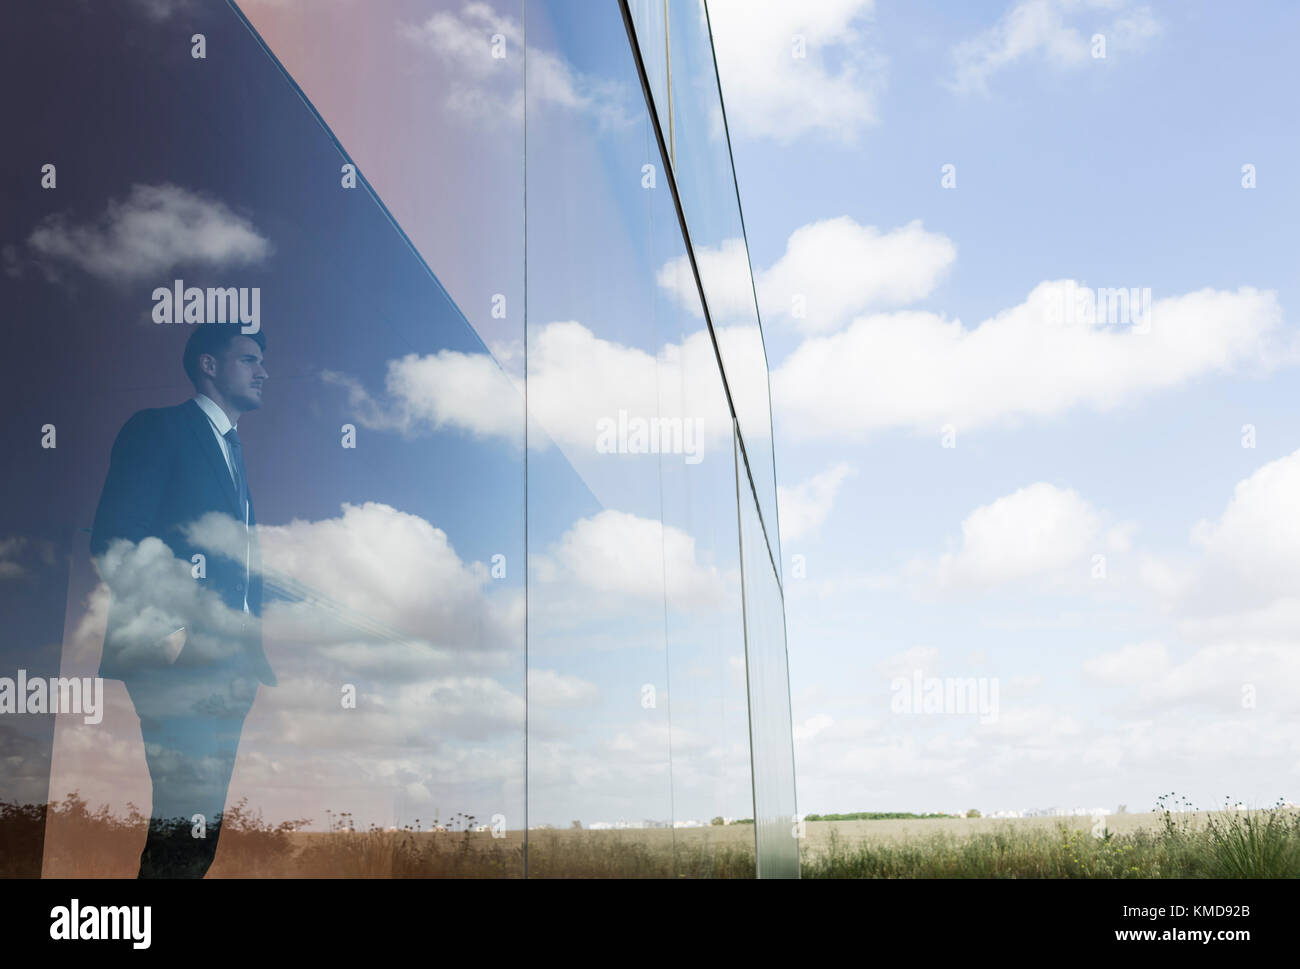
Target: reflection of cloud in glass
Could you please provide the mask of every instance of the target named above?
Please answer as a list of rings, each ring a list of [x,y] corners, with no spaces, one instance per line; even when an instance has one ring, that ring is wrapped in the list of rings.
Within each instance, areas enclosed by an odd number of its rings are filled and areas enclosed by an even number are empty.
[[[701,452],[730,447],[730,417],[719,391],[715,358],[707,331],[696,330],[682,344],[663,344],[657,355],[600,337],[578,322],[550,323],[534,331],[529,353],[528,401],[530,417],[545,434],[530,435],[530,446],[544,449],[553,440],[575,464],[585,463],[596,451],[600,421],[616,421],[621,410],[635,419],[694,420]],[[389,362],[385,399],[375,398],[355,377],[328,371],[321,376],[328,383],[345,388],[358,422],[367,427],[413,433],[423,429],[456,429],[476,435],[519,439],[521,377],[507,377],[491,356],[444,351],[424,356],[411,355]],[[763,354],[757,327],[732,327],[720,336],[735,354]],[[751,388],[742,380],[743,400],[752,402],[766,427],[766,386]]]
[[[524,116],[524,94],[521,83],[521,60],[516,54],[523,49],[523,31],[518,21],[481,2],[469,2],[457,13],[439,10],[421,24],[402,23],[398,28],[399,36],[435,54],[453,70],[445,95],[448,106],[480,122],[495,119],[518,121]],[[617,128],[638,123],[639,117],[628,107],[630,93],[625,85],[578,71],[560,55],[531,45],[527,53],[529,109],[548,105],[592,115],[600,125]]]
[[[608,509],[575,523],[545,556],[538,556],[537,573],[552,582],[566,577],[583,588],[588,599],[591,592],[662,602],[667,581],[669,598],[680,608],[716,606],[724,591],[724,583],[717,567],[697,561],[695,538],[678,528],[663,525],[659,520]]]
[[[63,213],[49,214],[30,234],[27,244],[43,265],[66,263],[107,281],[125,281],[166,273],[180,265],[199,265],[218,268],[262,262],[273,251],[270,243],[248,220],[223,203],[173,184],[136,185],[125,200],[109,199],[105,210],[94,222],[74,223]]]
[[[176,657],[162,642],[183,627],[187,630],[183,648],[191,657],[211,662],[235,655],[243,649],[240,629],[245,615],[226,606],[217,591],[204,585],[193,573],[193,563],[177,558],[166,544],[156,537],[146,537],[138,545],[125,539],[114,540],[95,563],[108,588],[112,590],[111,612],[121,620],[112,624],[103,648],[123,667],[141,668],[166,666]],[[110,609],[103,598],[94,598],[94,605]],[[213,513],[213,518],[229,517]]]
[[[422,518],[374,501],[357,505],[343,503],[339,517],[312,521],[296,519],[285,526],[258,526],[267,600],[265,611],[265,635],[284,640],[348,648],[353,658],[362,646],[388,647],[431,646],[457,653],[507,649],[516,634],[514,592],[494,593],[488,564],[462,561],[444,531]],[[216,554],[242,554],[242,535],[220,516],[206,516],[190,530],[190,538],[199,547]],[[371,672],[381,674],[384,664],[375,664]]]
[[[411,434],[426,428],[434,430],[453,428],[481,436],[498,436],[513,440],[522,437],[522,400],[511,381],[490,355],[445,350],[426,355],[410,354],[388,363],[386,382],[387,402],[377,401],[356,378],[327,369],[320,374],[324,382],[345,388],[357,419],[363,426]]]

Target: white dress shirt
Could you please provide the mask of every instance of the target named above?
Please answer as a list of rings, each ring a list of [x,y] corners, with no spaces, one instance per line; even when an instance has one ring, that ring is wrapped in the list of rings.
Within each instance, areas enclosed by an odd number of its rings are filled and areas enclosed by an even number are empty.
[[[228,442],[224,436],[233,427],[237,428],[237,424],[232,424],[224,411],[206,395],[200,393],[195,395],[194,400],[207,416],[230,473],[233,485],[237,486],[237,478]],[[246,574],[244,608],[245,614],[250,612],[247,597],[247,592],[249,585],[249,554],[248,543],[246,543]],[[246,505],[243,510],[246,532],[248,527],[248,510]]]

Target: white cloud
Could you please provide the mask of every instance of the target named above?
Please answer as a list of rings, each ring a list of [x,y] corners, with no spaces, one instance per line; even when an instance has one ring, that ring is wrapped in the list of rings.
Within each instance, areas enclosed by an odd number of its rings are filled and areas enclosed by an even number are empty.
[[[479,436],[497,436],[516,441],[523,436],[523,400],[514,383],[489,354],[444,350],[428,355],[411,354],[388,362],[386,377],[387,401],[375,400],[355,378],[331,370],[320,373],[324,382],[345,388],[357,419],[363,426],[411,434],[426,427],[436,430],[450,428],[466,431]]]
[[[1160,25],[1146,6],[1131,7],[1126,0],[1021,0],[1004,15],[997,24],[978,35],[962,42],[954,48],[955,74],[947,84],[960,93],[987,93],[989,79],[998,72],[1026,59],[1038,58],[1058,69],[1075,69],[1094,61],[1092,50],[1092,36],[1097,33],[1104,35],[1107,57],[1117,51],[1140,49],[1145,41],[1160,31]]]
[[[284,525],[258,525],[262,565],[267,591],[264,613],[264,635],[292,659],[302,657],[301,646],[308,643],[315,663],[326,654],[354,668],[364,668],[373,676],[406,676],[414,670],[444,672],[452,656],[477,656],[485,661],[518,648],[523,622],[517,590],[497,589],[485,562],[461,560],[444,531],[425,519],[378,502],[343,503],[338,517],[315,520],[296,519]],[[211,554],[243,555],[243,528],[229,516],[211,512],[194,523],[187,532],[193,544]],[[188,580],[190,566],[178,563]]]
[[[1083,570],[1090,555],[1097,550],[1101,529],[1101,516],[1073,490],[1059,488],[1041,481],[973,510],[962,523],[962,543],[959,551],[941,556],[936,573],[941,584],[989,585],[1036,576],[1049,577],[1073,567]]]
[[[778,505],[780,517],[780,531],[783,538],[794,540],[807,535],[821,525],[829,513],[840,487],[845,480],[856,473],[849,464],[841,462],[793,487],[778,487]]]
[[[104,213],[94,223],[76,224],[61,212],[46,217],[30,234],[27,244],[41,261],[68,263],[104,280],[127,282],[144,277],[162,275],[179,266],[227,267],[260,263],[272,253],[272,247],[247,218],[239,215],[223,203],[172,184],[150,185],[135,185],[125,201],[110,199]]]
[[[1190,593],[1199,601],[1219,590],[1221,595],[1231,595],[1234,600],[1255,607],[1267,605],[1277,598],[1296,595],[1295,576],[1300,575],[1300,511],[1296,501],[1300,491],[1300,450],[1264,465],[1235,486],[1232,497],[1217,522],[1202,521],[1193,528],[1192,541],[1203,551],[1204,567]]]
[[[324,806],[386,821],[396,809],[427,818],[431,802],[490,814],[517,802],[524,711],[521,592],[492,581],[482,563],[463,561],[437,525],[385,504],[344,504],[335,518],[259,526],[269,593],[262,629],[280,687],[262,691],[245,727],[232,797],[247,791],[270,818],[320,816]],[[618,646],[662,643],[664,582],[677,603],[715,617],[722,589],[738,594],[739,578],[708,563],[691,537],[654,520],[608,511],[580,521],[539,556],[551,566],[534,572],[532,619],[542,640],[549,635],[573,645],[567,629],[546,628],[560,606],[585,625],[606,620],[619,624]],[[589,679],[589,664],[563,670],[535,664],[528,672],[528,697],[533,707],[530,785],[568,799],[580,783],[585,804],[569,815],[591,820],[597,807],[635,804],[640,818],[653,801],[658,782],[642,766],[667,763],[668,723],[647,723],[640,704],[610,697],[605,682]],[[745,764],[742,668],[733,688],[743,705],[736,738],[719,738],[673,723],[673,751],[691,756],[672,777],[693,804],[717,797],[723,771]],[[119,588],[135,574],[154,598],[142,601],[186,615],[195,589],[188,563],[175,561],[158,541],[150,539],[110,568]],[[89,778],[117,799],[138,797],[119,764],[106,764],[91,751],[70,761],[59,750],[65,776]],[[230,523],[216,516],[197,522],[190,537],[215,554],[238,542]],[[101,585],[75,628],[74,649],[102,635],[107,597]],[[356,685],[356,709],[340,707],[340,685]],[[713,667],[730,670],[741,660],[729,649]],[[169,631],[172,617],[162,614],[141,618]],[[177,695],[178,709],[213,698]],[[591,733],[593,716],[606,727]]]
[[[715,324],[753,322],[755,285],[764,324],[780,321],[810,334],[837,330],[854,315],[865,311],[909,304],[929,296],[956,259],[956,246],[944,235],[926,231],[919,220],[886,232],[844,216],[806,224],[791,233],[782,257],[769,268],[757,270],[752,284],[745,243],[739,238],[726,240],[717,247],[697,246],[696,257]],[[658,282],[695,316],[702,316],[697,290],[685,255],[666,264],[658,273]]]
[[[957,257],[955,245],[944,235],[926,231],[919,220],[884,233],[872,226],[862,226],[847,216],[815,222],[797,229],[789,238],[785,253],[774,265],[759,273],[758,290],[765,323],[780,319],[807,333],[821,333],[837,329],[853,316],[868,310],[909,304],[929,296]],[[794,315],[793,309],[797,296],[804,302],[802,318]]]
[[[725,239],[718,247],[699,245],[694,249],[711,316],[716,324],[734,324],[753,323],[755,312],[754,285],[751,277],[748,253],[743,238]],[[659,286],[674,297],[680,305],[697,318],[703,319],[703,311],[689,258],[684,254],[665,263],[657,272],[656,280]]]
[[[1300,515],[1294,497],[1300,487],[1300,450],[1266,464],[1238,483],[1219,518],[1197,522],[1190,532],[1191,551],[1182,556],[1146,556],[1141,573],[1142,583],[1177,621],[1179,632],[1188,639],[1205,643],[1300,643],[1300,597],[1291,578],[1300,568]]]
[[[539,326],[530,338],[528,400],[530,419],[541,433],[530,434],[530,446],[543,449],[552,441],[560,445],[576,466],[597,457],[599,421],[617,421],[620,410],[631,418],[692,419],[699,434],[697,444],[702,454],[731,443],[730,419],[717,375],[716,361],[707,331],[696,331],[680,344],[664,344],[657,354],[602,338],[577,321],[562,321]],[[376,398],[353,377],[333,372],[322,373],[324,381],[346,388],[356,418],[363,426],[412,433],[425,429],[452,429],[518,441],[523,431],[523,377],[503,370],[492,356],[444,350],[432,355],[411,355],[389,362],[384,398]],[[767,380],[758,327],[730,327],[719,336],[730,358],[741,362],[731,383],[738,405],[758,430],[768,427]]]
[[[280,636],[321,642],[390,641],[394,638],[430,643],[461,652],[512,646],[509,611],[486,597],[491,580],[485,563],[462,561],[444,531],[424,519],[375,501],[357,505],[343,503],[339,517],[313,521],[295,520],[284,526],[259,525],[267,581],[280,584],[287,594],[309,589],[309,594],[268,604],[267,622]]]
[[[733,134],[771,138],[783,144],[812,133],[848,140],[877,121],[877,101],[884,74],[884,60],[867,42],[866,27],[874,8],[873,0],[819,0],[815,3],[771,2],[757,5],[751,0],[712,0],[708,6],[723,96]],[[805,56],[795,57],[795,38],[802,38]]]
[[[934,313],[907,311],[861,317],[840,333],[805,340],[772,374],[773,402],[778,423],[797,438],[845,436],[901,426],[937,435],[950,422],[959,432],[1019,417],[1052,417],[1084,405],[1105,412],[1149,392],[1172,388],[1195,378],[1253,368],[1262,372],[1295,359],[1294,345],[1281,342],[1282,312],[1275,293],[1245,286],[1235,291],[1202,290],[1153,302],[1149,327],[1123,327],[1102,323],[1052,323],[1053,297],[1071,282],[1043,282],[1020,304],[970,329]]]
[[[622,409],[631,416],[694,419],[702,433],[701,446],[706,453],[725,443],[730,448],[730,421],[718,383],[716,361],[706,330],[695,331],[681,344],[664,344],[656,354],[603,338],[576,321],[550,323],[537,331],[530,342],[528,386],[530,417],[572,454],[594,453],[598,420],[615,420]]]
[[[698,560],[694,536],[653,519],[609,509],[578,521],[546,553],[537,557],[535,576],[545,582],[574,582],[584,590],[583,597],[589,601],[602,596],[612,597],[611,608],[616,607],[618,600],[641,600],[662,603],[666,584],[669,601],[681,606],[716,607],[726,590],[733,585],[717,567]],[[557,593],[547,592],[552,599]]]
[[[440,9],[421,24],[400,24],[399,36],[435,54],[447,67],[448,85],[444,95],[449,106],[482,122],[504,117],[518,122],[524,117],[524,78],[520,54],[525,39],[520,22],[482,2],[467,2],[458,13]],[[527,100],[530,111],[546,105],[589,114],[604,126],[623,127],[634,122],[638,116],[629,104],[631,93],[626,85],[580,72],[555,53],[530,45],[527,50]],[[493,37],[503,38],[505,57],[493,57]]]
[[[996,723],[972,727],[951,719],[887,718],[879,735],[862,742],[839,742],[824,721],[839,714],[819,697],[796,702],[800,742],[801,799],[811,809],[853,798],[884,795],[932,807],[964,777],[979,776],[980,807],[1032,808],[1113,798],[1147,809],[1156,793],[1177,784],[1206,808],[1227,791],[1260,805],[1289,790],[1260,789],[1258,780],[1294,766],[1300,745],[1300,600],[1292,580],[1300,566],[1300,512],[1293,498],[1300,486],[1300,452],[1265,464],[1237,484],[1221,513],[1191,529],[1192,557],[1171,563],[1148,557],[1143,571],[1160,596],[1154,603],[1192,644],[1162,634],[1079,656],[1077,684],[1065,670],[1040,666],[1038,690],[1070,691],[1025,709],[1004,705]],[[951,565],[982,563],[985,575],[1013,575],[1069,567],[1097,541],[1107,548],[1127,541],[1126,528],[1107,528],[1103,516],[1072,492],[1040,484],[976,510],[967,520],[974,538],[948,558]],[[881,668],[856,671],[850,666],[835,680],[843,710],[861,711],[862,697],[876,696]],[[935,650],[919,647],[886,661],[888,675],[906,675],[914,667],[932,675],[941,658]],[[1111,616],[1080,612],[1070,626],[1107,634]],[[1010,658],[1022,669],[1026,658],[995,654],[994,667]],[[855,772],[874,767],[870,786],[862,785]],[[1143,623],[1159,617],[1138,612]],[[1025,499],[1037,489],[1038,502]]]
[[[125,539],[115,539],[93,563],[107,588],[112,590],[112,600],[120,618],[103,644],[105,652],[115,655],[120,662],[144,669],[156,668],[177,658],[175,653],[168,656],[161,642],[185,626],[184,649],[192,656],[211,662],[227,658],[241,649],[239,632],[243,616],[225,605],[215,590],[193,579],[191,563],[177,559],[170,548],[157,537],[143,538],[138,544]],[[102,591],[91,599],[91,607],[99,611],[89,628],[105,629],[109,598]],[[78,627],[87,630],[85,620]]]

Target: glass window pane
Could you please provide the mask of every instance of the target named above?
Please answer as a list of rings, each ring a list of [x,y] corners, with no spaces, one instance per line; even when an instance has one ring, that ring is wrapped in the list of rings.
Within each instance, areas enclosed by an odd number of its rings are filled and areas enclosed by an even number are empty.
[[[760,877],[799,877],[799,842],[796,836],[795,778],[784,614],[782,596],[751,493],[746,492],[738,465],[740,522],[745,602],[745,621],[754,777],[755,822],[757,826],[758,873]]]
[[[29,598],[18,654],[33,669],[107,678],[103,720],[59,714],[47,791],[107,806],[125,825],[88,824],[71,810],[52,811],[40,864],[44,874],[132,875],[143,865],[177,875],[522,875],[524,810],[524,397],[506,365],[522,343],[522,112],[474,118],[440,81],[461,71],[456,53],[430,40],[431,15],[468,16],[458,4],[370,4],[367,19],[293,6],[254,5],[247,23],[228,5],[196,9],[184,32],[205,35],[206,59],[140,5],[95,5],[73,21],[42,5],[28,7],[31,64],[65,73],[70,43],[88,59],[19,109],[59,123],[14,123],[24,170],[60,159],[58,189],[15,192],[8,239],[19,268],[4,278],[4,303],[25,319],[24,384],[4,426],[18,460],[1,533],[36,543],[55,564],[39,580],[65,589]],[[243,333],[206,353],[195,387],[181,362],[190,336],[240,326],[217,318],[229,306],[266,345]],[[521,102],[522,45],[494,83],[505,106]],[[192,399],[199,389],[237,429],[238,461],[219,419]],[[57,599],[62,655],[35,650],[54,620]],[[59,446],[42,450],[30,432],[49,422]],[[207,857],[177,847],[176,832],[211,847]],[[353,63],[344,86],[317,63]],[[87,143],[97,144],[95,165],[77,165]],[[188,837],[200,814],[206,836]]]
[[[739,425],[745,454],[759,500],[760,512],[776,561],[780,563],[768,369],[712,47],[705,5],[701,0],[669,0],[670,69],[669,73],[672,107],[671,149],[678,188]]]
[[[664,609],[665,565],[658,459],[646,432],[658,418],[654,258],[650,220],[658,187],[642,171],[659,160],[621,13],[617,6],[570,2],[529,3],[527,106],[528,251],[527,378],[529,420],[528,536],[529,542],[529,660],[528,791],[530,876],[618,875],[663,877],[672,874],[673,811],[670,764],[670,710]],[[561,74],[585,99],[558,98],[554,83]]]

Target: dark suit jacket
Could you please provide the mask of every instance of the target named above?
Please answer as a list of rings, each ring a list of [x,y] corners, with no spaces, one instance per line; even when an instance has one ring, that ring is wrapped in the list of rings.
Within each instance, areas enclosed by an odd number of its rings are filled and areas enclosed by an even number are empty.
[[[206,558],[206,576],[199,578],[206,609],[176,604],[193,600],[194,596],[179,596],[158,604],[169,616],[180,616],[187,628],[186,645],[174,662],[190,668],[203,661],[202,653],[190,648],[190,639],[214,635],[227,641],[239,670],[271,686],[277,683],[262,648],[260,625],[263,587],[251,495],[249,501],[250,569],[247,582],[248,617],[244,613],[246,567],[242,555],[233,558],[195,544],[185,531],[207,513],[216,512],[229,517],[229,525],[243,534],[243,517],[232,478],[210,421],[194,399],[177,406],[143,410],[133,415],[118,433],[93,526],[89,550],[97,563],[115,539],[125,538],[136,544],[151,536],[160,539],[187,567],[197,552]],[[149,642],[131,642],[136,627],[150,628],[140,595],[113,588],[113,580],[108,581],[113,596],[99,675],[128,681],[141,667],[166,668],[162,645],[153,648],[156,625],[148,635]],[[218,607],[213,592],[225,608]]]

